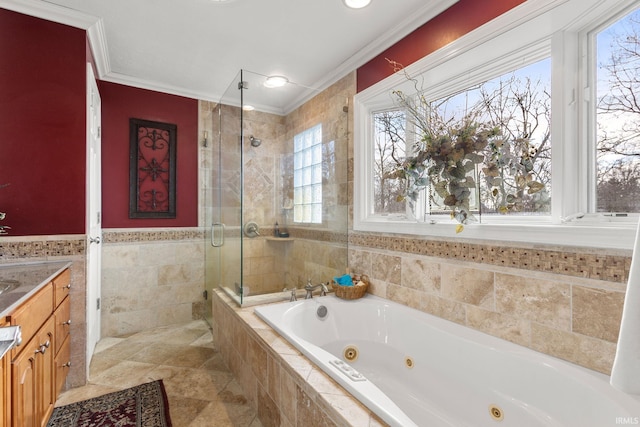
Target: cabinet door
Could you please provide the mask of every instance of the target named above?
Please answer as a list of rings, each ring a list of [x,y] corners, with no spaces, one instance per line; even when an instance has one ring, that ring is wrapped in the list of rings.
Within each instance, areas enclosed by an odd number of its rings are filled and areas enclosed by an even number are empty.
[[[44,324],[38,335],[40,346],[40,351],[36,360],[38,371],[37,371],[40,388],[36,396],[39,425],[45,427],[52,412],[54,407],[56,386],[55,381],[55,356],[54,352],[55,346],[55,325],[54,316],[51,316],[48,321]]]
[[[55,357],[55,384],[56,382],[55,396],[58,396],[61,392],[64,386],[69,369],[71,365],[70,356],[70,337],[66,337],[58,352]]]
[[[54,356],[54,335],[55,323],[52,316],[22,350],[12,363],[12,427],[45,427],[52,412],[55,401]]]
[[[39,427],[39,420],[36,421],[36,392],[37,388],[36,359],[39,354],[35,352],[39,347],[34,343],[36,339],[30,341],[12,363],[12,378],[13,382],[12,393],[12,427]]]

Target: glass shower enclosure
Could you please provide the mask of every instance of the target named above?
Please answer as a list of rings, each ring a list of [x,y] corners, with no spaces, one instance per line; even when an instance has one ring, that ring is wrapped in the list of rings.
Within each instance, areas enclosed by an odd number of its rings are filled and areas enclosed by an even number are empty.
[[[212,106],[209,176],[205,177],[203,189],[206,206],[205,213],[205,287],[208,294],[220,287],[240,305],[287,299],[292,291],[304,293],[303,287],[310,279],[313,283],[326,282],[337,274],[343,274],[347,266],[347,175],[348,117],[342,104],[333,109],[314,89],[305,88],[307,103],[293,112],[285,113],[273,107],[291,99],[292,90],[302,90],[294,85],[275,89],[264,86],[266,76],[241,69],[218,104]],[[302,131],[319,126],[324,129],[321,145],[315,152],[322,160],[314,179],[320,184],[323,202],[320,223],[294,222],[295,198],[294,181],[298,180],[295,169],[294,141]],[[210,320],[211,308],[208,301],[204,316]],[[336,102],[345,103],[344,98],[335,96]]]

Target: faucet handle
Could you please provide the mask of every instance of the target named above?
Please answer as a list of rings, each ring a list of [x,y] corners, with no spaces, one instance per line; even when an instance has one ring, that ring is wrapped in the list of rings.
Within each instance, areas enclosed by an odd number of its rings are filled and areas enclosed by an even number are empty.
[[[326,296],[327,292],[328,292],[328,288],[326,284],[324,283],[320,283],[321,287],[320,297],[321,296]]]

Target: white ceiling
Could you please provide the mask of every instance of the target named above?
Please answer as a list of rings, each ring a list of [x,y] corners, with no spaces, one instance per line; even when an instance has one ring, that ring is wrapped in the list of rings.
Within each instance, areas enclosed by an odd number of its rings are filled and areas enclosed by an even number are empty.
[[[205,100],[219,101],[227,90],[236,86],[239,70],[248,70],[253,77],[276,74],[286,76],[294,84],[280,91],[278,95],[255,101],[261,110],[284,114],[297,107],[317,90],[322,90],[366,62],[458,0],[373,0],[366,8],[357,10],[347,9],[341,0],[234,0],[224,3],[206,0],[0,0],[1,7],[87,29],[98,67],[99,77],[103,80]]]

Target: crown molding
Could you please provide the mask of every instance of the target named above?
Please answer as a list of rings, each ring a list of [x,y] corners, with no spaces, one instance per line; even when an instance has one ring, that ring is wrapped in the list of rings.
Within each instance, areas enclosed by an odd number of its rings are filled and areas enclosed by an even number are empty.
[[[43,19],[86,30],[95,25],[99,18],[91,15],[44,1],[30,0],[0,0],[0,8],[6,9]]]
[[[327,74],[324,78],[313,85],[316,90],[322,91],[372,59],[382,52],[401,40],[415,30],[459,1],[460,0],[438,0],[429,2],[413,14],[394,27],[382,34],[364,47],[354,55],[340,65],[332,72]],[[293,100],[291,104],[285,107],[285,114],[294,110],[314,96],[318,92],[311,92],[307,91],[297,98]]]

